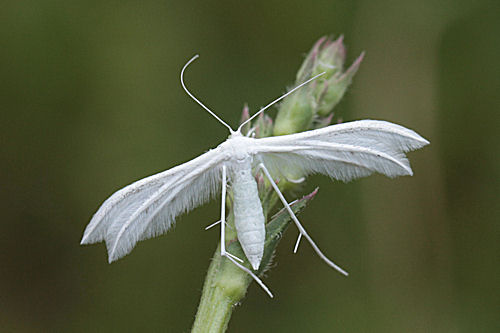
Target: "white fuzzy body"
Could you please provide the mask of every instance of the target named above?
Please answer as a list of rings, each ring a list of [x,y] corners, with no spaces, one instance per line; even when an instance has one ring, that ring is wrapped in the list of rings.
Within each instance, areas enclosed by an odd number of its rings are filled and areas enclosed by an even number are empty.
[[[233,203],[234,221],[239,241],[247,258],[254,269],[258,269],[263,255],[265,238],[265,219],[258,193],[257,184],[253,175],[252,176],[251,159],[249,155],[245,162],[234,165],[231,176],[233,195]]]
[[[219,147],[223,155],[230,157],[229,172],[231,183],[231,187],[233,194],[233,205],[234,221],[239,241],[247,258],[254,269],[258,269],[263,255],[265,238],[265,218],[263,212],[262,205],[259,198],[257,184],[252,173],[253,160],[253,156],[250,151],[253,143],[255,139],[243,136],[238,132],[231,135],[226,142],[222,143]]]

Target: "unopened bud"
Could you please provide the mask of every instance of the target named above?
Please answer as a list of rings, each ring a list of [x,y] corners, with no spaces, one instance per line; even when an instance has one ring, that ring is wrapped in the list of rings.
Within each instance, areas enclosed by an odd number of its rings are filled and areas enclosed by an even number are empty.
[[[319,53],[321,45],[322,45],[328,37],[322,37],[316,42],[306,57],[297,73],[296,78],[296,83],[301,83],[305,81],[311,77],[318,58]]]
[[[280,108],[276,118],[276,123],[274,129],[274,135],[284,135],[304,131],[309,129],[314,117],[315,110],[315,102],[312,94],[313,92],[312,87],[308,87],[306,86],[296,92],[285,99]]]
[[[272,135],[273,131],[273,122],[272,118],[265,114],[261,113],[257,118],[257,119],[254,126],[255,133],[255,137],[258,138],[267,137]]]
[[[250,118],[249,112],[249,108],[247,104],[245,104],[242,111],[240,122],[240,124],[242,124]],[[248,123],[244,125],[242,129],[242,133],[245,135],[247,134],[251,127],[251,125],[252,124]]]
[[[347,71],[343,72],[342,69],[334,74],[326,81],[321,89],[317,89],[316,91],[318,99],[318,105],[317,114],[323,118],[332,112],[334,107],[338,104],[344,95],[358,69],[360,64],[364,56],[363,52],[348,69]]]
[[[346,52],[342,36],[335,40],[325,37],[320,38],[311,49],[298,72],[296,78],[296,85],[300,84],[314,76],[324,72],[326,73],[286,98],[279,108],[273,135],[284,135],[319,127],[326,126],[326,121],[330,121],[333,109],[337,105],[344,95],[363,58],[363,52],[348,69],[344,71]]]
[[[345,48],[343,44],[343,36],[340,36],[337,40],[333,41],[327,39],[321,47],[317,58],[315,62],[315,66],[312,71],[311,76],[326,72],[326,73],[322,79],[327,80],[336,74],[342,71],[345,60],[346,53]]]

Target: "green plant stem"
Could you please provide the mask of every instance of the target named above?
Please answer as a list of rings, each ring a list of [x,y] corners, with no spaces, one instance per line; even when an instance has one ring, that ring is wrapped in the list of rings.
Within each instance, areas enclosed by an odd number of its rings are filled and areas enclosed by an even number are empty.
[[[243,281],[248,280],[246,273],[241,270],[226,272],[221,271],[221,264],[223,259],[220,255],[220,244],[219,244],[208,270],[198,310],[192,330],[193,333],[212,332],[225,332],[232,313],[233,306],[239,302],[243,297],[249,284]],[[222,283],[230,279],[230,284],[226,286]]]
[[[201,299],[192,329],[192,333],[220,333],[226,331],[234,306],[240,302],[244,297],[249,286],[252,281],[251,277],[228,260],[220,256],[220,243],[215,252],[208,270],[203,289]],[[255,273],[261,277],[265,271],[269,268],[275,249],[281,238],[281,236],[288,226],[291,220],[290,215],[283,209],[270,219],[272,220],[266,225],[266,238],[264,248],[264,253],[261,264],[261,268]],[[234,229],[229,228],[226,236],[229,240],[226,246],[228,252],[240,258],[245,258],[244,253],[237,239]],[[295,214],[299,213],[314,196],[317,190],[291,205]],[[232,226],[232,214],[228,219],[228,225]],[[247,262],[246,267],[250,267]]]

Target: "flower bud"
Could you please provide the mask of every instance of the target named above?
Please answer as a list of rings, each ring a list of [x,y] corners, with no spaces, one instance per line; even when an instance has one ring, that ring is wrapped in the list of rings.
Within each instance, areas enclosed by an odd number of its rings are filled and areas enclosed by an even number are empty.
[[[329,38],[321,46],[313,69],[311,75],[312,76],[319,74],[323,72],[326,72],[325,76],[321,79],[326,80],[330,78],[336,74],[342,71],[345,60],[346,53],[345,48],[343,44],[343,36],[340,36],[337,40],[332,42]]]
[[[296,83],[300,83],[305,81],[311,77],[316,63],[318,58],[320,47],[325,41],[328,37],[322,37],[316,42],[306,57],[297,73],[296,78]]]
[[[242,112],[240,122],[240,124],[242,124],[250,118],[249,112],[249,108],[247,104],[245,102]],[[248,123],[242,128],[242,134],[246,135],[250,129],[252,124]]]
[[[328,80],[324,81],[323,86],[319,89],[316,90],[318,101],[317,116],[324,117],[332,112],[334,107],[340,102],[357,71],[364,56],[363,52],[344,73],[341,68],[332,75]]]
[[[313,120],[314,115],[315,103],[313,97],[313,91],[312,87],[308,87],[306,86],[286,98],[280,107],[279,111],[276,118],[276,123],[274,129],[274,135],[285,135],[308,130]]]
[[[265,114],[261,113],[257,118],[257,119],[254,126],[254,133],[256,138],[259,138],[271,136],[273,132],[273,122],[272,118]]]
[[[333,109],[339,102],[345,93],[359,67],[364,55],[363,52],[348,69],[344,71],[346,53],[342,35],[336,41],[326,37],[320,38],[314,45],[299,69],[296,78],[296,85],[300,84],[314,76],[326,72],[322,76],[285,98],[279,109],[274,130],[274,135],[281,135],[304,131],[314,128],[325,126],[325,122],[330,121]]]

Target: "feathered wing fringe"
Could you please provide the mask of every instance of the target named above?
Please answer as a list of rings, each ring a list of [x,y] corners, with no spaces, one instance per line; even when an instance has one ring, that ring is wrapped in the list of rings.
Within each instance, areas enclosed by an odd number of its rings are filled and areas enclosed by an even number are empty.
[[[105,201],[93,217],[86,229],[81,243],[86,244],[98,242],[105,240],[108,250],[109,261],[111,262],[129,253],[137,242],[166,232],[174,222],[177,216],[194,208],[206,202],[219,190],[220,176],[220,168],[223,157],[216,148],[188,162],[163,172],[138,181],[118,191]]]
[[[330,126],[325,128],[279,137],[274,137],[259,139],[254,152],[273,174],[286,176],[288,172],[294,174],[298,171],[306,175],[313,173],[324,174],[341,181],[349,181],[356,178],[364,177],[376,172],[392,177],[412,174],[409,162],[405,156],[405,152],[423,147],[429,142],[413,131],[398,125],[383,121],[367,120],[353,122]]]
[[[138,241],[144,240],[156,236],[161,235],[169,229],[175,221],[176,217],[206,202],[218,192],[220,180],[220,170],[216,168],[194,176],[195,170],[183,177],[175,184],[166,184],[138,207],[134,207],[134,211],[126,212],[116,219],[115,221],[109,228],[106,235],[106,245],[108,249],[109,262],[111,262],[124,256],[130,252]]]

